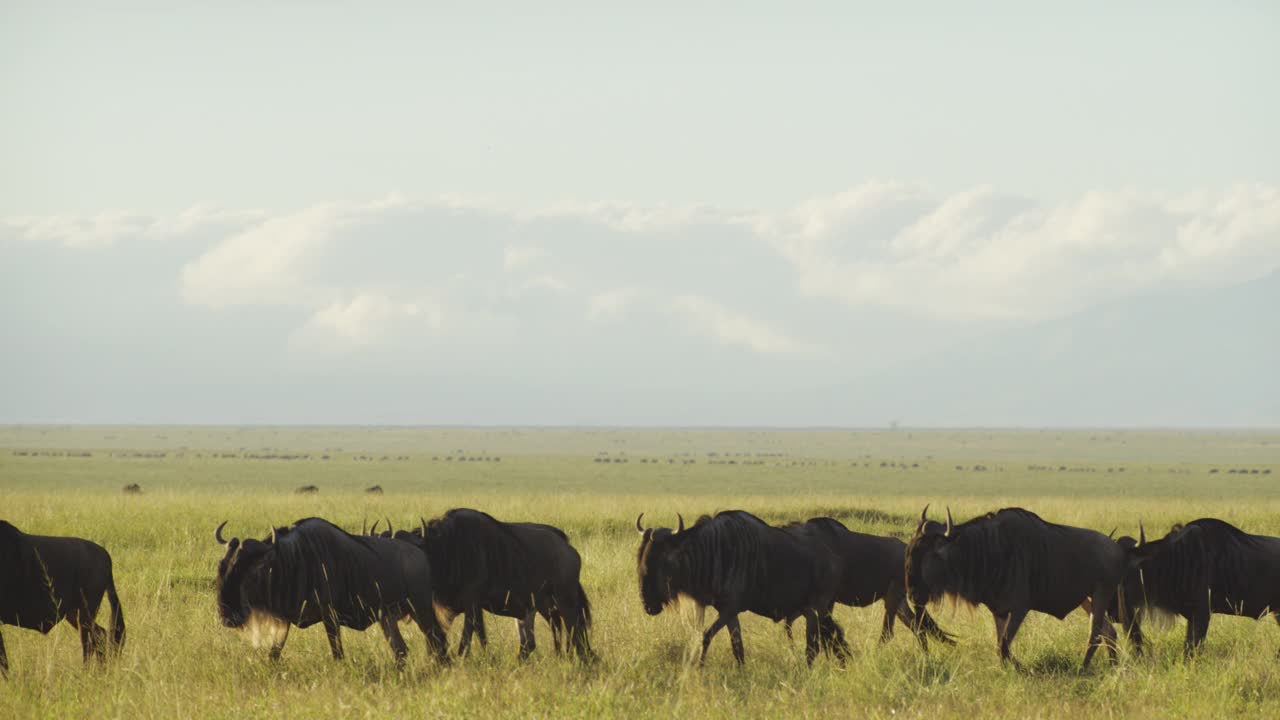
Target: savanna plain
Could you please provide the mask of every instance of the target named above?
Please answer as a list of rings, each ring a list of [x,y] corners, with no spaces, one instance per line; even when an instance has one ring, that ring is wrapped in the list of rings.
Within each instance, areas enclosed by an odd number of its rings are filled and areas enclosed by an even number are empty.
[[[844,668],[827,657],[806,668],[801,635],[789,642],[779,624],[743,615],[747,665],[736,668],[724,633],[713,643],[705,668],[692,663],[698,631],[688,608],[649,618],[641,609],[635,567],[637,513],[659,526],[723,509],[744,508],[775,524],[827,514],[860,531],[908,537],[924,504],[962,519],[1000,507],[1023,506],[1051,521],[1136,535],[1140,519],[1151,533],[1164,533],[1172,523],[1215,515],[1254,533],[1280,535],[1280,431],[852,431],[386,428],[84,427],[0,427],[0,516],[28,533],[87,537],[110,551],[129,633],[123,656],[102,666],[83,666],[78,635],[64,623],[48,635],[2,627],[12,672],[0,685],[0,718],[143,717],[864,717],[1280,717],[1280,630],[1275,623],[1214,616],[1203,652],[1189,661],[1182,657],[1183,620],[1151,633],[1151,652],[1139,658],[1123,643],[1117,665],[1103,661],[1080,673],[1089,624],[1082,611],[1061,620],[1032,613],[1013,646],[1026,671],[1000,666],[988,612],[942,606],[931,611],[959,642],[922,651],[904,627],[886,645],[878,643],[882,607],[835,610],[855,653]],[[539,619],[537,653],[520,664],[513,620],[490,618],[488,647],[442,668],[427,659],[422,634],[405,625],[411,656],[398,671],[379,631],[343,631],[347,660],[334,662],[320,627],[291,632],[282,658],[274,663],[242,633],[220,627],[215,611],[214,574],[222,552],[213,530],[224,519],[231,534],[262,537],[270,526],[319,515],[353,531],[379,517],[403,527],[459,506],[484,510],[503,520],[538,520],[562,527],[583,556],[583,583],[594,607],[596,664],[585,666],[553,654],[549,628]],[[301,485],[316,485],[318,494],[295,494]],[[449,634],[456,647],[461,622]],[[133,482],[143,493],[122,493]]]

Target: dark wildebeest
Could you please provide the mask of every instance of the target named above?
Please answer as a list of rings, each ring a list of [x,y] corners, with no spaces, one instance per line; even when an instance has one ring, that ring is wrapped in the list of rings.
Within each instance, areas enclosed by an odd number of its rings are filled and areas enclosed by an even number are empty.
[[[295,491],[295,493],[300,494],[313,494],[318,493],[319,489],[316,485],[305,485],[298,487]]]
[[[906,544],[899,539],[855,532],[833,518],[822,517],[788,524],[782,529],[794,534],[806,535],[826,544],[841,560],[843,569],[834,599],[836,603],[863,608],[883,599],[885,611],[880,642],[886,642],[893,637],[895,618],[900,618],[915,634],[922,647],[927,648],[927,635],[946,644],[954,644],[953,637],[941,629],[924,608],[913,610],[907,601],[904,575]],[[791,619],[786,623],[789,636]]]
[[[832,651],[841,662],[850,654],[842,631],[830,614],[840,579],[842,563],[824,542],[776,528],[745,511],[724,511],[712,516],[703,516],[687,531],[680,516],[678,529],[642,527],[642,514],[636,519],[636,528],[643,536],[636,560],[642,603],[647,614],[659,615],[665,607],[685,597],[696,604],[700,629],[705,606],[715,607],[719,616],[703,634],[700,662],[704,662],[710,642],[723,627],[729,629],[733,654],[739,664],[746,662],[738,615],[747,611],[778,621],[806,617],[806,660],[811,665],[820,650]]]
[[[1104,644],[1114,659],[1116,655],[1115,632],[1105,614],[1130,564],[1123,549],[1115,541],[1096,531],[1046,522],[1030,511],[1010,507],[953,526],[949,509],[946,526],[926,520],[927,505],[907,550],[906,575],[909,596],[918,609],[947,595],[971,605],[986,604],[995,619],[1000,658],[1018,665],[1010,653],[1010,645],[1029,611],[1036,610],[1061,619],[1091,599],[1092,627],[1083,665],[1086,669],[1098,647]]]
[[[464,625],[458,653],[468,655],[472,634],[477,635],[483,647],[487,642],[483,619],[483,611],[518,619],[519,657],[525,660],[536,648],[534,629],[535,615],[541,615],[551,626],[556,652],[573,650],[584,661],[594,659],[588,639],[592,620],[590,603],[580,583],[581,559],[563,531],[545,524],[500,522],[484,512],[459,507],[431,521],[422,520],[419,529],[396,532],[395,537],[420,547],[430,560],[436,579],[436,604],[449,618],[464,614]]]
[[[275,529],[263,540],[234,538],[227,542],[221,535],[225,522],[218,526],[214,539],[228,548],[218,567],[217,584],[218,610],[224,626],[237,629],[248,627],[256,635],[263,628],[270,634],[272,659],[280,657],[290,625],[305,628],[320,622],[324,625],[334,659],[342,659],[343,653],[339,630],[342,626],[361,631],[378,622],[399,663],[403,663],[408,650],[398,628],[399,619],[411,617],[426,636],[428,647],[443,662],[447,662],[446,638],[433,612],[432,572],[428,560],[412,546],[393,539],[351,535],[323,519],[308,517],[287,528]]]
[[[1127,536],[1118,541],[1139,565],[1126,576],[1121,601],[1111,603],[1108,614],[1123,624],[1137,652],[1141,653],[1144,640],[1141,629],[1142,615],[1154,611],[1180,615],[1187,619],[1185,654],[1193,654],[1205,638],[1212,613],[1242,616],[1258,619],[1271,614],[1280,623],[1280,538],[1249,534],[1222,520],[1205,518],[1174,526],[1164,538],[1147,542],[1143,531],[1138,542]]]
[[[379,485],[375,485],[365,489],[366,494],[370,494],[383,495],[383,488]]]
[[[108,647],[117,654],[122,649],[125,639],[125,625],[113,578],[111,557],[105,549],[91,541],[70,537],[56,537],[25,534],[8,522],[0,520],[0,625],[12,625],[47,633],[64,618],[80,632],[84,659],[105,658]],[[104,594],[111,605],[111,636],[95,622]],[[8,665],[3,639],[0,634],[0,674],[7,673]]]
[[[124,485],[122,489],[123,493],[128,494],[142,494],[142,489],[140,485],[136,483]]]

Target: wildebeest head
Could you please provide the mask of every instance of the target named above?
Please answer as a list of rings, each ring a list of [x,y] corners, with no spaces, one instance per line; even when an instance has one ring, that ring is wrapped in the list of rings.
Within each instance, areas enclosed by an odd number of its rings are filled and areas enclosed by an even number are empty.
[[[951,589],[950,574],[948,568],[950,556],[955,552],[951,540],[953,522],[948,508],[946,525],[927,519],[928,504],[922,512],[915,532],[907,547],[906,558],[905,579],[909,598],[914,605],[921,607],[941,597]]]
[[[682,560],[680,548],[684,526],[683,518],[678,514],[678,529],[673,531],[669,528],[644,528],[642,524],[643,512],[636,519],[636,529],[643,536],[637,557],[637,567],[642,603],[646,612],[651,615],[660,614],[666,605],[675,600],[676,593],[672,587],[672,582],[680,575]]]
[[[274,548],[276,532],[273,528],[270,538],[266,540],[232,538],[226,541],[222,535],[226,520],[215,530],[215,540],[226,547],[226,551],[218,566],[217,581],[217,592],[219,616],[226,627],[242,628],[248,620],[252,610],[252,601],[247,590],[251,584],[244,581],[256,573]]]

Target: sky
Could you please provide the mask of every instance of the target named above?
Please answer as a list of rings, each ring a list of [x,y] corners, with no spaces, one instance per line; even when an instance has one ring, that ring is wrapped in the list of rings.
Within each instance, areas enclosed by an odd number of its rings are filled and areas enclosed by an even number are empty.
[[[1032,9],[1024,3],[411,3],[167,3],[3,3],[0,19],[0,321],[8,334],[0,362],[1,422],[624,424],[800,424],[872,420],[772,407],[770,398],[847,386],[981,339],[1003,337],[1118,303],[1239,287],[1280,270],[1280,96],[1271,89],[1280,66],[1280,12],[1273,3],[1073,3]],[[978,425],[1000,420],[984,411],[933,413],[921,397],[919,420]],[[1161,423],[1121,405],[1090,421]],[[1223,419],[1193,407],[1169,422],[1214,425]],[[1280,405],[1275,383],[1260,387],[1260,405]],[[1274,308],[1256,307],[1253,327],[1270,328]],[[1078,422],[1046,412],[1033,422]]]

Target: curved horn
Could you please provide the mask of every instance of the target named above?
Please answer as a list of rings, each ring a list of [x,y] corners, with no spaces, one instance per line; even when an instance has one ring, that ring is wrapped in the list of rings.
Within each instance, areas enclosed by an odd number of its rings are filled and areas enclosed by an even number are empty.
[[[362,529],[361,536],[369,534],[367,526],[367,517],[362,518]]]
[[[218,543],[222,545],[227,545],[229,542],[222,537],[222,531],[227,523],[226,519],[215,529],[215,538]]]
[[[386,519],[387,527],[387,532],[393,536],[394,536],[394,531],[390,520],[388,516]]]
[[[643,533],[644,529],[642,525],[643,511],[637,517],[635,523],[635,527],[638,533]]]
[[[272,525],[270,533],[270,541],[273,545],[276,543],[277,537],[276,532],[276,528]]]
[[[424,518],[420,515],[420,527],[423,539],[425,540],[427,535],[427,524]]]
[[[1141,521],[1140,522],[1140,531],[1139,546],[1142,546],[1146,544],[1145,534],[1145,530]]]
[[[678,522],[678,527],[677,532],[683,532],[685,528],[684,522],[682,516],[677,512]]]
[[[927,514],[930,504],[926,504],[920,516],[919,525],[923,526],[927,521]]]
[[[367,534],[371,536],[376,535],[376,529],[381,522],[381,519],[375,519],[374,523],[369,529]]]
[[[947,520],[946,527],[944,535],[946,537],[950,537],[952,532],[953,526],[953,522],[951,512],[948,505],[947,510]]]
[[[1108,534],[1108,538],[1110,539],[1114,539],[1115,535],[1118,530],[1118,527],[1116,527]]]

